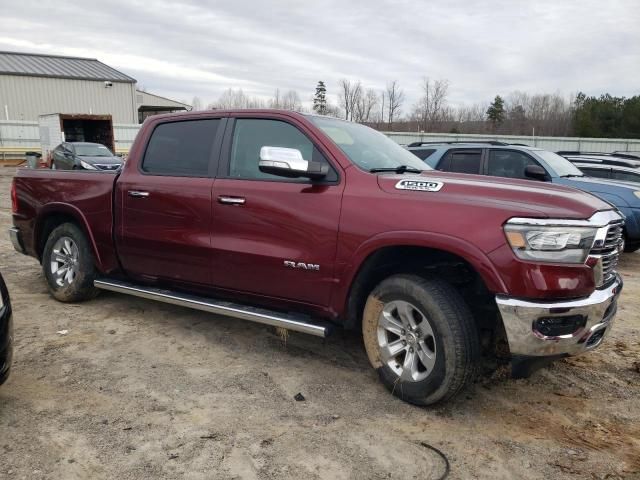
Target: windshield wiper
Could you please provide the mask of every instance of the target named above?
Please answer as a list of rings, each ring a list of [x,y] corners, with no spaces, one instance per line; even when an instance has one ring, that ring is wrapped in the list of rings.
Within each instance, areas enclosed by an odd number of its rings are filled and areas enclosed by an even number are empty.
[[[421,173],[424,171],[407,165],[402,165],[395,167],[391,167],[373,168],[368,171],[372,173],[387,172],[391,172],[400,174],[407,173]]]

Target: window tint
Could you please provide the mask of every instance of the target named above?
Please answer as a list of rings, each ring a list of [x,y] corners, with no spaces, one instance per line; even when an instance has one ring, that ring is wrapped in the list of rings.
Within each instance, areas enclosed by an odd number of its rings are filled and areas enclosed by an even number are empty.
[[[282,121],[262,119],[239,119],[235,121],[229,169],[229,177],[241,179],[263,179],[268,180],[309,182],[305,178],[291,179],[262,172],[258,168],[260,149],[265,146],[292,148],[300,151],[304,160],[320,162],[327,164],[327,161],[308,138],[294,126]],[[333,181],[337,180],[337,173],[330,167],[326,180]]]
[[[612,172],[613,178],[619,180],[635,182],[640,182],[640,173],[629,172],[621,171],[617,171],[615,170]]]
[[[602,178],[610,178],[610,171],[607,169],[592,168],[584,167],[580,167],[580,169],[585,175],[593,177]]]
[[[418,150],[411,150],[411,152],[417,156],[419,158],[423,160],[427,159],[429,156],[435,152],[435,149],[422,149]]]
[[[184,121],[160,124],[154,129],[143,159],[142,170],[152,174],[182,176],[194,176],[207,177],[212,149],[218,127],[220,123],[219,119],[204,120]]]
[[[464,151],[451,151],[448,155],[448,157],[444,163],[443,170],[460,173],[480,174],[481,154],[480,150],[468,150]]]
[[[509,150],[490,150],[488,158],[487,175],[520,179],[530,179],[525,174],[525,168],[529,165],[538,165],[538,163],[526,154],[517,151]]]

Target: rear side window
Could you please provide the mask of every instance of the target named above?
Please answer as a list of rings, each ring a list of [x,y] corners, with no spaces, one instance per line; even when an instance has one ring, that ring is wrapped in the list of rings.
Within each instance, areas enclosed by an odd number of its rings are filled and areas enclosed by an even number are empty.
[[[474,174],[480,174],[481,158],[481,150],[465,150],[463,151],[451,151],[443,163],[438,169],[452,172]]]
[[[595,168],[583,167],[579,167],[580,169],[585,175],[593,177],[602,178],[610,178],[610,170],[606,169]]]
[[[220,119],[184,121],[160,124],[154,130],[147,146],[142,165],[142,171],[152,174],[175,176],[189,176],[204,177],[208,176],[212,150],[218,128],[220,124]]]
[[[618,180],[636,182],[640,182],[640,173],[629,172],[621,171],[617,171],[615,169],[612,173],[613,178],[617,179]]]
[[[435,152],[435,149],[421,149],[419,150],[411,150],[412,153],[422,160],[426,159]]]
[[[509,150],[490,150],[488,158],[487,175],[509,178],[522,179],[529,179],[525,174],[525,168],[530,165],[538,165],[538,163],[526,154],[517,151]]]

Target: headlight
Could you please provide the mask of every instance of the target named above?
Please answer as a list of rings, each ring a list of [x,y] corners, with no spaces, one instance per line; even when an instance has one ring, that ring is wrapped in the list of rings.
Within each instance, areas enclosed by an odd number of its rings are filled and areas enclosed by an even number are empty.
[[[80,160],[80,165],[81,163],[82,168],[90,170],[96,170],[97,168],[93,165],[82,160]]]
[[[598,228],[590,227],[528,225],[511,224],[506,223],[504,229],[507,239],[516,256],[524,260],[555,263],[584,263],[593,245]]]
[[[640,191],[635,191],[633,192],[636,197],[640,198]]]

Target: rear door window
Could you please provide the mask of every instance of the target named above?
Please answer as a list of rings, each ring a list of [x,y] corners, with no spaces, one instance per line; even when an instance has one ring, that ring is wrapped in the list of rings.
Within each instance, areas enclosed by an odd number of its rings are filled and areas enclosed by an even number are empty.
[[[154,130],[149,141],[142,164],[142,170],[147,173],[157,175],[207,177],[209,173],[209,168],[212,158],[212,150],[221,119],[205,119],[165,123],[158,125]]]
[[[591,177],[602,178],[607,178],[605,179],[611,178],[610,173],[610,169],[602,168],[579,167],[582,172],[586,175]]]
[[[481,174],[482,149],[474,149],[472,150],[451,150],[438,168],[438,170],[441,170],[460,173],[475,174]]]
[[[425,160],[431,155],[435,152],[435,149],[415,149],[410,151],[412,152],[412,153],[422,160]]]
[[[640,173],[622,171],[618,171],[614,170],[612,173],[613,178],[619,180],[635,182],[640,182]]]
[[[515,150],[505,150],[493,149],[489,151],[487,163],[487,175],[507,178],[524,179],[531,179],[525,175],[525,168],[530,165],[540,165],[533,158],[526,154]]]

